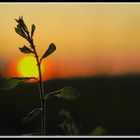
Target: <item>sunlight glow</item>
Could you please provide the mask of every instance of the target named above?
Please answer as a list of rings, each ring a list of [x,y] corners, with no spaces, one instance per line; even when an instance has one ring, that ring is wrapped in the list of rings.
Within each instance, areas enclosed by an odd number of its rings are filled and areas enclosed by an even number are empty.
[[[31,56],[26,56],[22,58],[17,65],[17,72],[18,72],[20,76],[27,77],[34,77],[38,78],[39,77],[38,70],[35,57]],[[44,67],[43,62],[41,66],[42,74],[44,72],[45,66]]]
[[[15,33],[14,28],[16,24],[15,18],[22,16],[26,22],[28,27],[31,27],[31,23],[36,25],[36,30],[34,36],[35,43],[39,54],[43,54],[46,50],[48,45],[52,42],[56,45],[57,49],[55,53],[44,60],[45,64],[45,79],[60,77],[72,77],[102,75],[110,75],[136,73],[140,73],[140,4],[115,4],[113,3],[107,4],[48,4],[42,3],[44,4],[0,4],[0,15],[1,19],[0,27],[1,31],[0,36],[0,74],[7,72],[7,76],[24,76],[29,76],[33,74],[33,76],[38,76],[37,72],[37,68],[32,67],[30,64],[31,62],[24,64],[18,64],[18,73],[17,70],[17,65],[18,57],[21,57],[18,51],[18,47],[25,44],[25,40]],[[14,63],[13,59],[17,59]],[[34,65],[36,66],[36,62]]]

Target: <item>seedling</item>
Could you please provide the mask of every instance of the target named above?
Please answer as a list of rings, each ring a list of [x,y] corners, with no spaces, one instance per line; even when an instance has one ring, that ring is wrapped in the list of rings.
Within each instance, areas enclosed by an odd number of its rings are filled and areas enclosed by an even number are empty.
[[[23,45],[23,47],[18,49],[23,53],[28,54],[32,54],[36,59],[37,66],[38,68],[39,78],[33,77],[12,77],[6,80],[6,81],[2,89],[5,90],[11,90],[13,89],[20,84],[23,84],[27,82],[28,80],[33,79],[37,82],[39,87],[40,101],[41,107],[33,109],[33,110],[26,115],[27,116],[23,118],[22,122],[25,123],[26,123],[32,120],[37,116],[40,114],[41,114],[41,133],[42,135],[46,135],[46,102],[49,97],[55,96],[59,98],[63,98],[68,100],[72,100],[77,98],[80,95],[78,91],[73,88],[69,86],[67,86],[62,89],[49,93],[44,93],[43,81],[42,79],[41,66],[41,62],[54,52],[56,50],[56,46],[54,43],[50,43],[47,50],[46,51],[41,57],[39,56],[37,51],[36,48],[33,37],[34,37],[34,33],[36,28],[37,27],[33,24],[32,23],[31,30],[30,32],[29,30],[25,23],[23,19],[23,17],[19,17],[19,19],[15,19],[17,23],[17,25],[15,28],[15,32],[23,38],[29,43],[29,46]],[[30,69],[29,70],[30,72]]]

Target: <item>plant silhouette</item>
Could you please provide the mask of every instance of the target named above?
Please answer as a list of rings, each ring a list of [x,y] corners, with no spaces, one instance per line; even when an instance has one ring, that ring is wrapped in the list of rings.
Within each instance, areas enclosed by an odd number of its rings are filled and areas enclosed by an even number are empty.
[[[69,86],[67,86],[62,89],[49,93],[44,93],[43,81],[42,79],[41,66],[41,62],[50,55],[56,50],[56,46],[54,43],[50,43],[47,50],[45,52],[41,57],[38,54],[37,49],[36,51],[36,46],[33,39],[35,30],[36,30],[36,26],[33,24],[32,23],[31,30],[30,32],[24,21],[22,16],[21,16],[17,19],[15,19],[17,23],[17,25],[15,28],[15,32],[23,38],[29,43],[29,46],[23,45],[24,46],[18,49],[23,53],[28,54],[33,54],[36,59],[36,61],[38,69],[39,78],[33,77],[12,77],[7,79],[3,86],[2,90],[11,90],[13,89],[20,84],[23,84],[27,82],[28,80],[33,79],[38,83],[40,98],[40,107],[34,109],[30,112],[22,119],[22,123],[26,123],[32,120],[40,114],[41,114],[41,135],[46,135],[46,102],[48,98],[54,96],[59,98],[63,98],[67,100],[71,100],[76,99],[80,95],[78,91],[73,88]],[[29,70],[30,72],[30,69]]]

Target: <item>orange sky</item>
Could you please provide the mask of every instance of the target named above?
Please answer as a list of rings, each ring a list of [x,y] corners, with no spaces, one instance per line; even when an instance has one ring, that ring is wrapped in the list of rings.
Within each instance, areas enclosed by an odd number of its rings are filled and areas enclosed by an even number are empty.
[[[53,3],[45,4],[12,4],[0,4],[0,15],[1,19],[0,26],[0,69],[1,71],[7,67],[6,65],[12,63],[13,59],[18,59],[25,55],[19,52],[18,47],[21,47],[25,44],[27,44],[26,41],[16,34],[14,30],[16,23],[14,19],[22,15],[29,26],[33,23],[36,25],[35,40],[36,45],[40,55],[42,55],[50,43],[54,42],[56,44],[57,48],[56,52],[50,56],[44,62],[51,61],[51,67],[54,68],[53,73],[54,77],[85,76],[100,74],[112,74],[135,73],[140,73],[140,64],[139,66],[140,58],[140,4],[129,4],[112,4],[114,3],[106,4],[100,4],[96,3],[90,4],[73,4],[59,3],[51,4]]]

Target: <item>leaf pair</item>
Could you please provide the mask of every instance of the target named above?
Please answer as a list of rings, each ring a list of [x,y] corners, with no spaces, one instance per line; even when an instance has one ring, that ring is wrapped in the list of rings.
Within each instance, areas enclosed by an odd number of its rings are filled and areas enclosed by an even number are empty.
[[[55,91],[56,92],[52,92],[46,95],[45,98],[46,100],[47,98],[47,97],[51,96],[55,96],[59,98],[63,98],[68,100],[72,100],[78,98],[80,94],[78,91],[71,87],[67,86],[63,88],[63,89]],[[31,79],[35,79],[36,81],[36,78],[32,77],[26,77],[22,78],[12,77],[14,78],[7,79],[4,85],[3,86],[2,90],[11,90],[13,89],[18,85],[22,84]],[[37,108],[33,110],[27,114],[25,118],[23,118],[22,123],[26,123],[32,120],[40,114],[42,110],[41,108]]]
[[[78,98],[80,94],[77,90],[76,90],[71,87],[67,86],[62,89],[54,92],[52,92],[50,93],[45,96],[45,98],[46,100],[48,96],[55,96],[59,98],[63,98],[68,100],[72,100]],[[27,123],[32,120],[39,115],[42,111],[42,110],[41,108],[38,108],[34,109],[26,115],[26,117],[22,119],[22,123]],[[64,112],[61,112],[61,114],[64,113],[64,115],[68,117],[68,114]]]
[[[43,55],[40,60],[41,63],[42,59],[46,58],[48,56],[53,53],[56,49],[56,48],[55,44],[51,43],[49,46],[49,47],[45,53]],[[22,53],[34,53],[31,49],[24,45],[22,48],[19,48]]]
[[[23,37],[24,38],[31,44],[33,43],[33,40],[32,39],[34,34],[35,28],[36,28],[34,24],[32,24],[31,29],[31,34],[30,36],[29,31],[23,19],[23,17],[19,17],[19,19],[14,19],[16,20],[18,24],[16,28],[15,26],[15,29],[16,33]]]
[[[18,24],[16,28],[15,29],[16,33],[17,33],[24,38],[29,42],[31,46],[33,45],[34,47],[33,43],[33,39],[32,39],[36,28],[34,24],[32,24],[31,29],[31,35],[29,35],[29,32],[27,27],[23,19],[23,17],[19,17],[19,19],[14,19],[16,20]],[[51,43],[49,46],[49,47],[43,55],[40,60],[40,62],[45,58],[51,54],[56,50],[56,47],[54,43]],[[19,48],[22,53],[34,53],[32,50],[24,45],[22,48]]]

